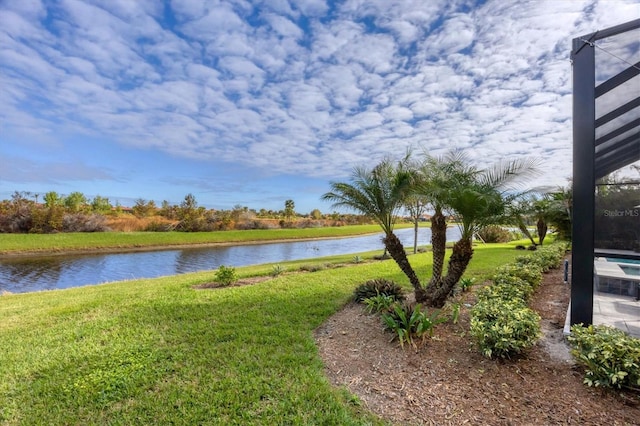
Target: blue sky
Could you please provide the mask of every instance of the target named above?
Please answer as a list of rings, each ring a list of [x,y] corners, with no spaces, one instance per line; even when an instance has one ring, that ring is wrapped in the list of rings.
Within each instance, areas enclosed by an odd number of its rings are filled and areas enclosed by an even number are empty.
[[[466,150],[480,166],[502,158],[533,156],[545,160],[542,176],[530,182],[531,187],[565,186],[571,174],[571,67],[569,59],[572,38],[640,17],[638,0],[461,1],[451,0],[266,0],[262,1],[226,0],[104,0],[80,1],[0,0],[0,198],[7,198],[15,191],[70,193],[77,190],[90,197],[101,195],[130,206],[136,198],[179,203],[189,192],[206,208],[228,209],[238,204],[252,208],[282,209],[286,199],[294,199],[297,212],[333,211],[320,197],[334,180],[347,180],[354,166],[372,165],[386,155],[400,157],[408,148],[437,155],[453,148]]]

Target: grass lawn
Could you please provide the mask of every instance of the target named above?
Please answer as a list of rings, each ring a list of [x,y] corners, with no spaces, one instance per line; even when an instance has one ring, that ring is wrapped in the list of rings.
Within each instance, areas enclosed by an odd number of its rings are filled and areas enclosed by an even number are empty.
[[[161,246],[202,244],[259,242],[281,240],[292,240],[310,238],[332,238],[377,233],[381,233],[379,225],[355,225],[353,226],[296,229],[243,230],[239,231],[195,232],[108,232],[86,233],[30,234],[0,234],[0,254],[4,254],[20,252],[50,252],[72,250],[90,250],[107,248],[122,249]],[[401,224],[397,228],[411,227],[411,224]]]
[[[243,424],[383,424],[360,407],[357,399],[344,390],[332,388],[323,374],[323,367],[313,339],[313,331],[348,301],[355,286],[367,279],[384,277],[409,285],[393,261],[376,261],[305,273],[289,272],[267,281],[253,285],[220,289],[194,290],[191,286],[211,281],[215,271],[44,292],[0,296],[0,425],[31,424],[63,425],[78,424]],[[514,244],[478,245],[467,276],[485,278],[499,265],[512,261],[520,252],[513,249]],[[305,264],[324,264],[352,259],[343,257],[282,263],[290,272]],[[422,279],[426,279],[430,254],[410,255]],[[272,264],[236,269],[240,277],[269,274]]]

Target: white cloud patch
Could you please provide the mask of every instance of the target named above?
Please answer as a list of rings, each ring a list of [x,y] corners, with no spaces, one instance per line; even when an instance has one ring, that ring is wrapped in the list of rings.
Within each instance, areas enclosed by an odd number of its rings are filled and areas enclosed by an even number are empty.
[[[371,164],[384,155],[397,155],[409,147],[419,147],[436,154],[451,148],[465,149],[482,164],[509,155],[543,157],[549,169],[540,179],[540,184],[562,184],[569,175],[571,156],[571,67],[569,60],[571,37],[623,22],[638,11],[634,0],[604,1],[488,1],[483,3],[415,0],[351,0],[337,4],[320,0],[262,2],[185,0],[162,3],[151,1],[102,0],[90,3],[66,0],[57,3],[17,0],[0,2],[0,80],[4,101],[0,106],[0,133],[51,141],[72,134],[103,139],[201,161],[224,161],[270,173],[290,173],[331,179],[348,175],[355,164]]]

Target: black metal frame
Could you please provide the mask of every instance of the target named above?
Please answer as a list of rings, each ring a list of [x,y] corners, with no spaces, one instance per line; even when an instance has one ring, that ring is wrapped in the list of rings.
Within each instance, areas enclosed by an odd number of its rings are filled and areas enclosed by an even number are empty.
[[[613,36],[640,28],[640,18],[620,25],[579,37],[573,39],[571,57],[573,65],[573,194],[571,302],[570,319],[571,325],[581,323],[586,325],[592,323],[593,315],[594,255],[597,250],[600,256],[607,253],[594,247],[595,184],[597,179],[601,178],[614,171],[640,160],[640,118],[629,122],[596,139],[596,129],[640,106],[640,96],[597,118],[595,105],[596,99],[640,74],[640,61],[595,87],[595,41]],[[629,137],[611,142],[616,137],[628,132],[632,132]]]

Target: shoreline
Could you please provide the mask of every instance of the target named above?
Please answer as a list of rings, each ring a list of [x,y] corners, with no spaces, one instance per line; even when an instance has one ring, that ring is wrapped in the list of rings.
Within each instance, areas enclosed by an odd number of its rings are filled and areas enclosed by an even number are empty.
[[[65,248],[58,250],[36,250],[26,251],[0,252],[0,260],[29,257],[46,257],[78,255],[109,254],[159,251],[170,250],[194,248],[221,247],[266,244],[276,244],[280,243],[312,241],[334,239],[356,238],[362,236],[374,235],[379,232],[341,236],[315,237],[268,240],[237,241],[202,243],[193,243],[162,245],[115,247],[114,246],[89,248]]]

